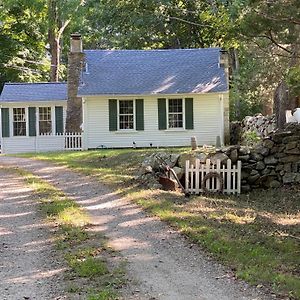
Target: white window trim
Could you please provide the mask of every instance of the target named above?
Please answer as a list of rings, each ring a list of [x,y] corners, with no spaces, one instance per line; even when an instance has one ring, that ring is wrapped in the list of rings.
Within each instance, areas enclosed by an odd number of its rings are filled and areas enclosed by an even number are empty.
[[[126,133],[127,132],[135,132],[136,130],[136,103],[135,99],[118,99],[117,102],[117,131],[120,132]],[[120,111],[119,113],[120,107],[120,101],[133,101],[133,129],[120,129]]]
[[[167,131],[184,131],[186,130],[185,125],[185,98],[179,97],[172,97],[167,99],[166,108],[166,113]],[[183,121],[183,125],[182,127],[170,128],[169,125],[169,100],[173,100],[174,99],[181,99],[182,101],[182,107]]]
[[[29,135],[29,121],[28,110],[28,106],[15,106],[17,107],[12,107],[9,109],[10,127],[10,136],[16,138],[21,138],[28,137]],[[26,134],[24,135],[14,135],[14,111],[13,113],[14,108],[23,108],[25,111],[25,116],[26,130]]]
[[[42,106],[40,105],[36,107],[36,121],[37,135],[41,136],[40,128],[39,123],[40,125],[40,114],[39,112],[40,108],[46,108],[50,107],[51,126],[51,134],[52,136],[55,131],[55,124],[53,124],[55,119],[55,108],[54,110],[53,106]]]

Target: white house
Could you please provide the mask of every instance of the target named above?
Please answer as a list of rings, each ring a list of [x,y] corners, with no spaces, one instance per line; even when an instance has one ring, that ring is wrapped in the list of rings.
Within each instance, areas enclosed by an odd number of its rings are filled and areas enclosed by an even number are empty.
[[[190,146],[191,137],[195,136],[199,144],[215,144],[218,135],[225,144],[229,135],[229,98],[227,68],[223,55],[219,48],[197,49],[143,50],[87,50],[81,55],[75,55],[82,52],[81,37],[77,35],[75,39],[71,39],[74,67],[77,60],[84,58],[84,66],[78,79],[74,78],[76,72],[69,72],[69,86],[65,83],[6,84],[0,97],[1,113],[1,145],[3,153],[16,153],[20,152],[61,150],[65,148],[85,149],[125,147]],[[77,121],[82,125],[82,142],[66,147],[65,136],[60,136],[65,128],[67,102],[71,105],[70,89],[73,94],[75,81],[75,98],[81,104],[76,106],[80,111],[77,115],[83,118]],[[76,82],[78,82],[78,92],[76,96],[77,89]],[[81,60],[77,66],[83,65]]]
[[[2,153],[12,153],[60,150],[64,150],[64,138],[60,135],[64,132],[67,103],[67,83],[6,83],[0,96],[1,136],[1,147]]]
[[[86,65],[82,76],[78,94],[83,98],[84,148],[113,147],[132,147],[133,143],[138,147],[161,146],[186,146],[190,144],[191,137],[195,136],[200,144],[214,144],[218,135],[222,142],[226,140],[229,130],[229,103],[227,75],[220,59],[221,54],[218,48],[203,49],[139,50],[89,50],[84,52]]]

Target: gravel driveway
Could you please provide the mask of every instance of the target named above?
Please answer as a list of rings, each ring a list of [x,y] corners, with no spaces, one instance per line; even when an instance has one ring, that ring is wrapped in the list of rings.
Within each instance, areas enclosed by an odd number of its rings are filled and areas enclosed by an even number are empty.
[[[95,230],[103,232],[109,239],[109,244],[120,252],[128,262],[128,275],[131,280],[130,288],[124,299],[192,300],[212,300],[273,299],[275,298],[264,294],[242,282],[234,280],[226,270],[226,269],[210,260],[197,246],[192,247],[184,238],[158,219],[146,216],[141,209],[126,199],[121,197],[94,179],[85,176],[61,166],[53,165],[46,162],[36,161],[28,159],[8,157],[0,157],[0,165],[15,165],[25,169],[39,176],[62,190],[81,205],[86,208],[92,217],[92,222],[95,226]]]
[[[60,276],[63,271],[60,266],[55,264],[54,253],[52,246],[52,242],[48,237],[49,230],[37,214],[37,203],[34,198],[33,192],[16,173],[5,170],[0,168],[0,276],[0,300],[49,299],[63,299],[59,288]]]

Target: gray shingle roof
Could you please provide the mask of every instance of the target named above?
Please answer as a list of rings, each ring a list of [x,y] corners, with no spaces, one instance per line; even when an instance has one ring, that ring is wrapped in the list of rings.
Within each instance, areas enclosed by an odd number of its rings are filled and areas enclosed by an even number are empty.
[[[0,102],[19,102],[40,101],[67,100],[67,83],[50,83],[5,83],[4,87],[0,96]]]
[[[124,95],[139,94],[143,95],[152,94],[169,94],[219,92],[228,90],[224,69],[219,67],[219,62],[220,48],[208,48],[206,49],[181,49],[159,50],[89,50],[85,51],[87,65],[89,71],[82,73],[82,84],[79,89],[79,95],[123,94]]]

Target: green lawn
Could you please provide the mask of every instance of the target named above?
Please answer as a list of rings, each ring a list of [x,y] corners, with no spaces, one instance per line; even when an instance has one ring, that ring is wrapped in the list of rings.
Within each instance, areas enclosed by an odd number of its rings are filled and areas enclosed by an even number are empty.
[[[146,209],[150,213],[156,215],[176,228],[191,239],[193,243],[198,244],[221,262],[228,266],[235,272],[236,276],[256,285],[264,285],[279,294],[287,295],[294,299],[300,299],[300,186],[286,188],[279,190],[261,190],[255,191],[248,195],[234,196],[194,196],[186,199],[182,194],[157,190],[142,190],[137,186],[133,176],[137,173],[140,164],[145,157],[158,150],[136,150],[106,150],[37,154],[24,156],[47,160],[66,165],[82,173],[91,175],[113,188],[118,188],[119,192],[126,195]],[[171,149],[170,151],[179,152],[187,149]]]

